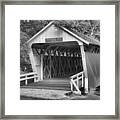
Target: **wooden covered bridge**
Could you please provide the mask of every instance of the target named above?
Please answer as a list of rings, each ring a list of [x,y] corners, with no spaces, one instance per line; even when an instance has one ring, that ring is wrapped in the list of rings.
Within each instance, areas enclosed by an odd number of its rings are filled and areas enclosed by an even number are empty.
[[[100,51],[100,42],[92,38],[84,36],[85,35],[78,35],[63,27],[57,27],[54,23],[54,21],[52,21],[40,31],[35,35],[27,42],[29,50],[29,54],[32,67],[32,68],[36,75],[36,79],[34,84],[39,85],[43,83],[39,81],[46,81],[46,86],[51,83],[52,84],[60,84],[60,80],[63,80],[63,82],[69,84],[72,91],[76,91],[81,94],[80,89],[82,87],[84,87],[87,94],[89,88],[94,88],[99,84],[100,76],[100,72],[99,68],[100,64],[100,57],[99,59]]]

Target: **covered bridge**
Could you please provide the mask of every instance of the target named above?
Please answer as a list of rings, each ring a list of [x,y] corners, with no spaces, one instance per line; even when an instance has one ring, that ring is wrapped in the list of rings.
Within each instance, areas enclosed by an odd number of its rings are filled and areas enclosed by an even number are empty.
[[[38,76],[38,80],[37,81],[45,80],[56,79],[60,78],[70,80],[69,78],[82,72],[83,74],[83,80],[81,84],[83,84],[81,86],[85,88],[85,89],[87,93],[90,88],[95,88],[98,84],[99,86],[100,76],[100,45],[99,41],[94,39],[90,37],[87,37],[83,35],[79,35],[63,27],[59,27],[54,24],[54,21],[52,21],[29,40],[27,43],[29,49],[28,54],[29,52],[30,59],[32,66],[33,71],[37,72]],[[73,80],[73,86],[75,82]],[[79,77],[81,76],[77,76],[75,77]]]

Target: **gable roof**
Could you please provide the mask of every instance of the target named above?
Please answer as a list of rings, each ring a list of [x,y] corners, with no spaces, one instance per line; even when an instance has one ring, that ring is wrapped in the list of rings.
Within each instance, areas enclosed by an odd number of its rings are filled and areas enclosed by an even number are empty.
[[[78,39],[84,43],[89,44],[99,45],[100,47],[100,42],[97,40],[91,37],[87,36],[86,36],[83,34],[79,33],[79,34],[73,31],[71,31],[64,27],[59,27],[70,34]]]
[[[71,31],[64,27],[59,27],[59,28],[68,33],[71,35],[84,43],[89,45],[90,44],[96,45],[100,46],[100,42],[97,40],[91,37],[87,36],[83,35],[85,34],[78,33],[80,34],[73,32],[75,31]],[[26,42],[28,43],[34,39],[36,37],[43,32],[53,24],[54,24],[54,21],[52,21],[41,30]]]

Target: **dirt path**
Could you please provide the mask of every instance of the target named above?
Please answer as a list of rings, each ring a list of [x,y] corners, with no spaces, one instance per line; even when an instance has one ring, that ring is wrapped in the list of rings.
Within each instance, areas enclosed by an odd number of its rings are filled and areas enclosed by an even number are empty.
[[[78,95],[72,94],[68,96],[68,95],[65,94],[71,91],[56,90],[42,89],[35,89],[21,88],[20,91],[21,100],[99,100],[100,98],[101,97],[93,94],[94,93],[86,95],[85,96],[81,95],[82,96]]]

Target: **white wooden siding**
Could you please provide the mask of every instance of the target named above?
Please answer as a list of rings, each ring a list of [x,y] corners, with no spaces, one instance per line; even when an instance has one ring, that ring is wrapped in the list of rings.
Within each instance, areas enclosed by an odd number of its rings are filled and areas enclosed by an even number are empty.
[[[35,37],[32,41],[29,42],[29,47],[34,43],[45,43],[45,38],[50,38],[63,37],[63,41],[75,41],[79,42],[79,45],[82,45],[83,43],[75,38],[75,37],[72,36],[68,33],[64,31],[59,28],[54,26],[55,25],[52,25],[49,27],[39,35]]]

